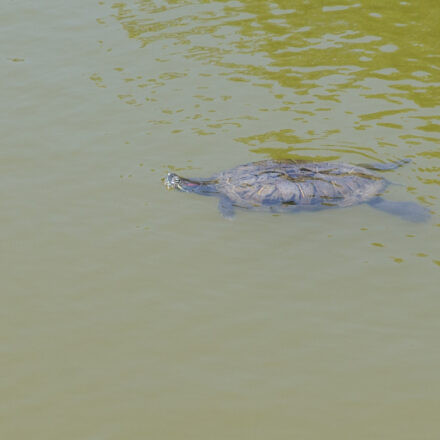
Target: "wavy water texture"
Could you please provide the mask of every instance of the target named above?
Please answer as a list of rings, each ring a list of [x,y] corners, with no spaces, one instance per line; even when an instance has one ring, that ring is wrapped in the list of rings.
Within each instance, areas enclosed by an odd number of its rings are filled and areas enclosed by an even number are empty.
[[[231,141],[249,147],[249,151],[274,158],[344,159],[385,161],[406,156],[417,158],[416,178],[412,190],[422,198],[434,200],[437,196],[424,185],[439,185],[438,166],[428,166],[428,160],[437,160],[440,141],[439,116],[440,105],[439,2],[431,0],[415,3],[371,0],[360,3],[347,0],[324,6],[319,2],[299,1],[186,1],[141,1],[113,3],[113,18],[119,21],[130,38],[136,40],[149,56],[154,54],[156,63],[163,63],[163,72],[153,77],[137,79],[120,77],[125,81],[134,81],[135,93],[120,95],[128,104],[155,106],[160,117],[148,121],[153,126],[168,126],[172,134],[189,132],[194,136],[223,137],[230,133]],[[174,91],[174,103],[169,100],[170,88]]]

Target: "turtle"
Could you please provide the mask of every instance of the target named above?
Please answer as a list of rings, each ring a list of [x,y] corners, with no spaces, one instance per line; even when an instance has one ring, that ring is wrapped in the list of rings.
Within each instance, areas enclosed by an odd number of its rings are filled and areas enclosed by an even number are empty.
[[[164,178],[164,183],[167,188],[219,198],[219,210],[224,217],[230,219],[234,216],[235,207],[279,213],[326,209],[338,207],[343,208],[364,203],[382,211],[400,216],[412,222],[422,222],[428,220],[430,214],[428,210],[415,202],[399,202],[386,200],[382,196],[385,190],[391,182],[376,172],[395,169],[411,161],[407,159],[394,162],[353,165],[341,162],[312,162],[287,159],[285,160],[265,160],[244,164],[203,179],[185,178],[171,172]]]

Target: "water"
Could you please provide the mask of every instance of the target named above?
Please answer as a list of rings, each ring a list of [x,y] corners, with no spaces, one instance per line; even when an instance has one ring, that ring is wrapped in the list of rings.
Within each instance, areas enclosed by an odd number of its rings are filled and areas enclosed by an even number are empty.
[[[433,440],[439,438],[439,307],[440,59],[439,2],[432,0],[414,2],[346,1],[331,2],[283,1],[200,1],[58,2],[3,2],[1,35],[2,115],[1,314],[0,434],[3,439],[65,439],[342,439]],[[166,191],[160,179],[171,169],[187,176],[207,176],[222,169],[264,158],[336,159],[352,163],[412,159],[412,164],[386,174],[392,182],[387,199],[419,202],[431,210],[434,218],[426,224],[413,224],[365,206],[296,215],[278,215],[240,211],[233,222],[220,217],[214,199]]]

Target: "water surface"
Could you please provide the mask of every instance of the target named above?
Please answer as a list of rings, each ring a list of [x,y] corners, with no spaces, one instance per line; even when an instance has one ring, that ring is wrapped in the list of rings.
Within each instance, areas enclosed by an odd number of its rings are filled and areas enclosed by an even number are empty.
[[[440,4],[436,1],[218,1],[188,0],[66,3],[22,0],[3,4],[0,45],[2,76],[2,210],[0,228],[2,242],[0,346],[2,363],[0,410],[0,435],[8,439],[282,439],[437,440],[440,434],[439,338],[440,278],[439,216],[440,152]],[[383,162],[410,157],[412,164],[385,175],[394,182],[386,196],[392,200],[417,201],[432,211],[432,221],[416,225],[365,206],[296,215],[279,215],[240,211],[233,222],[219,216],[215,199],[166,191],[160,179],[170,170],[191,177],[206,176],[238,164],[267,158]]]

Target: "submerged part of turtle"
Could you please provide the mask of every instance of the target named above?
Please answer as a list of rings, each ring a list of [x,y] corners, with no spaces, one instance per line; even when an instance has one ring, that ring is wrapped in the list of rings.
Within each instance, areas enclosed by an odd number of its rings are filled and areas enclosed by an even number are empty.
[[[242,165],[219,173],[207,179],[187,179],[169,172],[165,181],[166,188],[219,197],[219,209],[224,217],[231,218],[234,214],[234,207],[275,212],[294,212],[302,210],[315,210],[333,207],[346,207],[362,203],[367,203],[377,209],[400,216],[410,221],[417,222],[425,221],[430,217],[429,210],[414,202],[401,202],[387,201],[381,197],[389,181],[370,170],[383,171],[392,170],[410,161],[404,160],[387,164],[365,164],[358,166],[335,162],[300,162],[289,160],[267,160]]]

